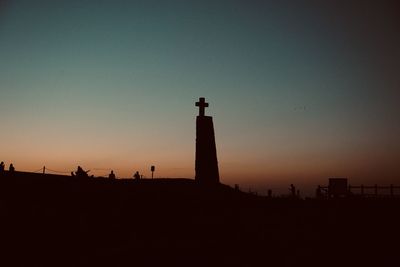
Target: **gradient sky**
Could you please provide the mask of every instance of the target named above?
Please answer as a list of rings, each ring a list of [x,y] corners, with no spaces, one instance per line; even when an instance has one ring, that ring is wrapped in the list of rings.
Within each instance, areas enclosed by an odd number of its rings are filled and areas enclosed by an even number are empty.
[[[89,1],[79,0],[51,1],[12,0],[0,2],[0,89],[1,139],[0,160],[14,164],[18,170],[34,171],[44,165],[53,170],[70,172],[79,164],[96,175],[106,175],[111,168],[121,177],[130,177],[136,169],[148,176],[150,165],[156,165],[156,177],[194,177],[195,119],[197,111],[193,103],[202,95],[211,105],[205,112],[214,117],[221,181],[228,184],[235,183],[261,191],[267,188],[286,190],[288,184],[294,183],[304,190],[313,190],[316,184],[326,184],[329,177],[349,177],[351,184],[400,183],[400,104],[400,10],[394,1],[303,1],[276,1],[237,0],[227,1]]]

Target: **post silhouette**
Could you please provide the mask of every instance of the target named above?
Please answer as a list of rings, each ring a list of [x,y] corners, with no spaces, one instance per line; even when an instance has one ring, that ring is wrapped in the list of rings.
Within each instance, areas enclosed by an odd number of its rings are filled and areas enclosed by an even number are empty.
[[[205,98],[201,97],[197,103],[196,101],[196,106],[199,107],[199,114],[196,119],[196,148],[195,171],[195,180],[202,183],[213,184],[219,183],[219,174],[217,157],[215,139],[213,123],[211,116],[205,116],[205,108],[209,106],[209,104],[205,102]]]

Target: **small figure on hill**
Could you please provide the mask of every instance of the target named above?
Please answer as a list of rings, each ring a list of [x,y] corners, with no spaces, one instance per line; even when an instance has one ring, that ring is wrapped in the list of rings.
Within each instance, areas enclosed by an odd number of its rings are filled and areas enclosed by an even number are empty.
[[[320,199],[323,198],[321,187],[319,184],[316,190],[316,198]]]
[[[73,171],[71,171],[71,176],[74,177],[75,177],[75,175]]]
[[[81,168],[83,167],[78,166],[77,169],[77,171],[75,173],[77,177],[88,177],[88,172],[90,171],[85,171]]]
[[[133,176],[135,180],[140,180],[141,177],[138,171],[137,170]]]
[[[271,198],[272,198],[272,190],[270,189],[268,189],[267,194],[268,192],[268,197]]]
[[[291,193],[292,198],[293,197],[296,197],[296,189],[294,185],[292,183],[290,186],[290,189],[289,189]]]
[[[15,170],[15,168],[12,163],[11,163],[9,167],[9,172],[14,172]]]
[[[109,175],[109,179],[115,179],[116,177],[112,169],[111,172]]]
[[[5,169],[5,165],[3,161],[0,163],[0,173],[3,173]]]

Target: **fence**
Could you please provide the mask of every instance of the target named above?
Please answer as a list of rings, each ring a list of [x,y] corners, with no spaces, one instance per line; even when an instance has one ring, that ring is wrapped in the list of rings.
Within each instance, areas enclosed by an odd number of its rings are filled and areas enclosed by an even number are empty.
[[[373,197],[400,197],[400,186],[389,185],[387,186],[380,186],[376,184],[372,186],[368,186],[362,185],[358,186],[348,185],[346,192],[343,192],[342,196],[350,196]],[[318,186],[317,193],[317,198],[322,196],[327,197],[332,197],[329,186]]]

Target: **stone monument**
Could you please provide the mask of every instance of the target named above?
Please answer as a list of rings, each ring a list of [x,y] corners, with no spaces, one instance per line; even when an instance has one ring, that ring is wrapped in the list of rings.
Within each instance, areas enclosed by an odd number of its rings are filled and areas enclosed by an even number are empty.
[[[213,121],[211,116],[205,116],[205,108],[209,106],[205,101],[205,97],[201,97],[195,104],[199,109],[199,114],[196,119],[196,148],[195,171],[195,180],[201,183],[210,184],[219,184],[219,174],[218,165],[214,132]]]

